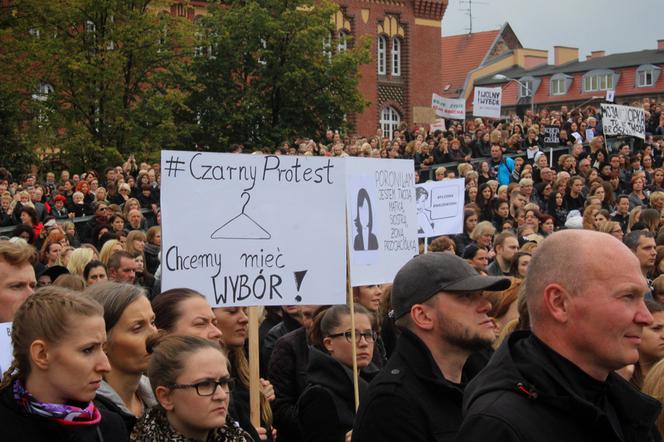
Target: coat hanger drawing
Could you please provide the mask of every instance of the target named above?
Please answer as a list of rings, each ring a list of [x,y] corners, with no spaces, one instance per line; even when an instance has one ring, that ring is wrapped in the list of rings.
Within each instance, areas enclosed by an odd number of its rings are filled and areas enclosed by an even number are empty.
[[[241,198],[246,200],[243,205],[241,213],[231,219],[213,232],[210,239],[245,239],[266,240],[271,239],[271,234],[250,216],[244,213],[251,199],[251,195],[247,191],[241,193]]]

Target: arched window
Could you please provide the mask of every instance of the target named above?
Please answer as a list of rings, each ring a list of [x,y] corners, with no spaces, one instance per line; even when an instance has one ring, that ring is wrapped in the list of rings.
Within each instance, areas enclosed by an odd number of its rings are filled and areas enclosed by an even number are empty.
[[[332,54],[332,36],[333,35],[329,34],[327,36],[323,38],[323,52],[324,56],[329,60],[327,61],[331,60]]]
[[[383,135],[391,139],[392,139],[394,133],[398,128],[401,122],[401,118],[398,112],[393,108],[389,106],[385,106],[381,111],[380,118],[380,126],[383,132]]]
[[[380,35],[378,38],[377,47],[378,54],[377,55],[377,67],[379,75],[386,75],[386,56],[387,42],[385,36]]]
[[[397,37],[392,37],[392,46],[391,51],[392,61],[391,72],[392,76],[401,76],[401,40]]]
[[[345,52],[348,48],[348,33],[342,30],[343,31],[340,31],[338,35],[337,46],[337,53]]]

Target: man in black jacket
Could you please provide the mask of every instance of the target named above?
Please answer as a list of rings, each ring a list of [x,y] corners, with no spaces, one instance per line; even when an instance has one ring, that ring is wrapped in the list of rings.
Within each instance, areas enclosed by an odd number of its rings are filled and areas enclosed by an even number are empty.
[[[469,355],[474,351],[490,345],[495,338],[495,323],[487,315],[491,305],[482,295],[482,290],[505,290],[510,284],[508,279],[480,275],[464,260],[454,255],[445,253],[430,253],[412,258],[396,275],[392,291],[393,316],[402,331],[393,354],[387,364],[371,383],[358,412],[352,434],[352,442],[389,442],[452,441],[461,423],[461,403],[463,391],[462,369]]]
[[[538,248],[531,261],[525,291],[532,331],[516,332],[499,348],[485,369],[468,385],[464,394],[464,421],[458,435],[458,441],[614,441],[628,442],[661,440],[653,424],[661,409],[659,402],[636,390],[613,371],[638,361],[638,347],[643,327],[652,323],[653,319],[643,300],[648,287],[641,273],[638,260],[622,243],[609,235],[591,231],[566,230],[551,235]]]

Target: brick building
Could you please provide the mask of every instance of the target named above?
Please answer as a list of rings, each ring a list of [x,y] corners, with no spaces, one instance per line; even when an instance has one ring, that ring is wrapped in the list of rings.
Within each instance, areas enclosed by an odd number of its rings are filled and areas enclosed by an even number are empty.
[[[440,49],[441,21],[449,0],[337,0],[341,10],[331,19],[336,30],[331,43],[339,47],[365,36],[372,40],[372,62],[361,67],[360,91],[369,104],[363,113],[354,116],[357,134],[374,135],[380,126],[388,136],[403,122],[410,126],[414,124],[429,124],[433,116],[431,108],[431,95],[440,88]],[[156,0],[151,7],[158,12],[166,12],[194,20],[196,16],[205,14],[206,1],[191,1],[185,4],[176,1]]]
[[[606,55],[604,51],[594,51],[584,60],[580,62],[578,49],[558,46],[554,47],[554,63],[531,68],[513,65],[480,78],[475,81],[476,86],[492,87],[499,86],[503,87],[502,107],[504,116],[515,109],[518,113],[530,107],[532,99],[535,109],[545,107],[558,108],[564,104],[571,108],[586,102],[602,102],[608,89],[615,91],[615,102],[619,104],[630,104],[645,97],[664,98],[664,78],[660,75],[664,65],[664,40],[658,40],[656,49]],[[467,111],[472,112],[472,92],[467,103]],[[494,74],[503,74],[508,79],[496,80]],[[518,80],[522,85],[509,79]]]

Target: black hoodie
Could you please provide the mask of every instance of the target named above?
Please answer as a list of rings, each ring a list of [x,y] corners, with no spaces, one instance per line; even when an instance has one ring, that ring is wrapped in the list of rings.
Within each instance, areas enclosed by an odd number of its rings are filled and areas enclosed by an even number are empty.
[[[465,442],[484,441],[563,441],[567,442],[578,441],[660,441],[654,423],[661,408],[658,401],[638,391],[615,373],[611,373],[605,382],[596,381],[572,363],[555,352],[529,332],[514,332],[497,351],[486,368],[467,386],[464,396],[464,420],[456,440]]]
[[[346,433],[352,429],[355,416],[353,378],[351,370],[346,367],[329,355],[311,346],[309,356],[309,365],[307,371],[308,386],[302,394],[298,402],[298,415],[303,441],[308,442],[344,442]],[[360,377],[357,382],[361,398],[364,393],[367,387],[367,382]]]

